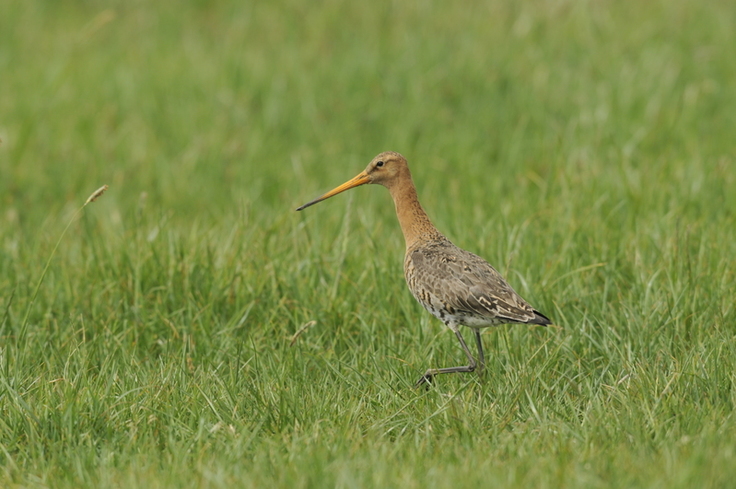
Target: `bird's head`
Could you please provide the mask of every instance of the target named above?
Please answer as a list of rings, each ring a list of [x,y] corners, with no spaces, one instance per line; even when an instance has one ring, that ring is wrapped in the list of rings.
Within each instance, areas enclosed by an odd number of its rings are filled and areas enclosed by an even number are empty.
[[[379,184],[390,189],[397,182],[406,177],[410,177],[406,159],[399,153],[388,151],[379,154],[369,163],[365,170],[352,179],[337,187],[314,200],[303,205],[297,208],[298,211],[322,201],[352,188],[366,184]]]

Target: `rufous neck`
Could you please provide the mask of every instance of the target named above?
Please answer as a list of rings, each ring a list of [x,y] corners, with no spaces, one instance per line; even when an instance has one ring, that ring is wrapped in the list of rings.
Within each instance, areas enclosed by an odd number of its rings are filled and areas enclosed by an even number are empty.
[[[407,250],[413,247],[417,242],[435,239],[441,235],[432,223],[419,202],[416,190],[410,177],[400,183],[389,188],[390,192],[395,204],[397,216],[404,236]]]

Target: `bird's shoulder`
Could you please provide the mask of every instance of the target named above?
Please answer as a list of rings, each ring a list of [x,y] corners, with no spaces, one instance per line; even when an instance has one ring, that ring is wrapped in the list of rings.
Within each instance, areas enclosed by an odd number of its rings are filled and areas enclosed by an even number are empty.
[[[456,246],[445,238],[417,247],[408,251],[406,257],[407,263],[416,269],[428,274],[460,281],[470,286],[488,281],[500,280],[505,282],[499,273],[486,261],[477,255]]]

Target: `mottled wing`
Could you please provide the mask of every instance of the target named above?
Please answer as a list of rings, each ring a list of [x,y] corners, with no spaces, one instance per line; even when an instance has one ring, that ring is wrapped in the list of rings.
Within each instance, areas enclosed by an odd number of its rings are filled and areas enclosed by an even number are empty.
[[[489,324],[514,322],[523,323],[549,324],[549,320],[535,310],[522,298],[513,289],[495,269],[484,260],[476,255],[461,249],[447,240],[436,242],[408,252],[406,259],[407,281],[414,295],[422,302],[418,294],[423,293],[441,301],[443,307],[448,314],[460,319],[459,323],[473,326],[485,321]]]

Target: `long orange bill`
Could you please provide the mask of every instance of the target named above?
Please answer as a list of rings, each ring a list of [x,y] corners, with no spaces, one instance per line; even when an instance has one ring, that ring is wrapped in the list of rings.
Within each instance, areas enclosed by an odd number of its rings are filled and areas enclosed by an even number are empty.
[[[369,175],[364,171],[359,174],[359,175],[312,201],[305,204],[295,209],[299,211],[347,190],[362,185],[369,183],[371,180]]]

